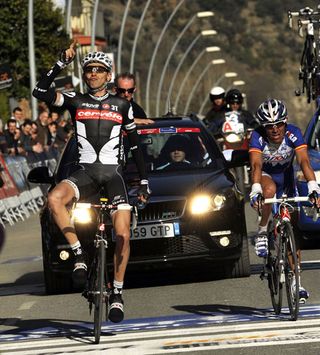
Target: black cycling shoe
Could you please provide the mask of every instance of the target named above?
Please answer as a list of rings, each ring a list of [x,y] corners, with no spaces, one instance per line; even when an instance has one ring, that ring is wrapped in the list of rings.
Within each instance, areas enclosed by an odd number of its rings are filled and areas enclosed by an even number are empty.
[[[87,271],[86,258],[84,254],[83,254],[76,256],[73,273],[72,274],[73,285],[75,289],[82,290],[83,290],[86,284],[87,278]]]
[[[117,323],[121,322],[124,318],[124,302],[123,302],[121,294],[116,294],[112,293],[109,298],[109,310],[108,317],[110,321],[114,323]]]

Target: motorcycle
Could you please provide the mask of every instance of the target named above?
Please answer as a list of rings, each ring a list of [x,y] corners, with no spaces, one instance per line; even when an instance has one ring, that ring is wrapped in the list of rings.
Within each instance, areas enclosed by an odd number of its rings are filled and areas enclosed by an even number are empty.
[[[248,150],[250,137],[253,129],[246,127],[245,123],[241,122],[241,113],[235,111],[225,112],[225,119],[221,126],[218,141],[220,144],[221,149],[225,156],[228,156],[228,150]],[[234,168],[235,177],[239,188],[242,193],[245,193],[246,189],[250,183],[248,167],[247,166],[243,166]]]

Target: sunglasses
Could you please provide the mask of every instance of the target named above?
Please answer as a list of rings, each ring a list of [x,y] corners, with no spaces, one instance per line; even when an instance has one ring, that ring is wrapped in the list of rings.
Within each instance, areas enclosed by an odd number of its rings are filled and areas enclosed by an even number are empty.
[[[105,68],[100,66],[91,66],[84,68],[84,73],[104,73],[109,71]]]
[[[264,125],[264,128],[270,130],[274,128],[276,126],[278,128],[280,128],[284,126],[285,124],[285,122],[277,122],[279,123],[269,124]]]
[[[122,88],[118,88],[116,89],[118,93],[123,94],[127,93],[126,92],[130,94],[132,94],[134,92],[135,88],[135,87],[127,89]]]

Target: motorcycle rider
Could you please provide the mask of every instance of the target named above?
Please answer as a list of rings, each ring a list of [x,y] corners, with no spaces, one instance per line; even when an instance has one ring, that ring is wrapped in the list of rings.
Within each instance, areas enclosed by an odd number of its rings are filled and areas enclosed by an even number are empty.
[[[206,114],[204,121],[207,126],[210,126],[211,122],[222,117],[227,108],[225,101],[225,91],[222,87],[218,86],[214,86],[210,91],[209,96],[209,98],[212,104],[211,108]]]
[[[113,290],[109,300],[109,319],[113,322],[121,322],[124,316],[122,294],[123,283],[130,252],[130,230],[131,208],[122,175],[123,151],[123,138],[122,129],[127,134],[131,151],[136,163],[140,177],[140,186],[138,190],[139,199],[145,203],[150,193],[142,154],[130,103],[126,100],[109,94],[106,87],[112,76],[112,60],[103,52],[90,52],[82,58],[83,78],[88,88],[88,93],[83,94],[74,92],[61,93],[50,88],[53,81],[66,66],[72,62],[76,53],[74,41],[67,50],[62,51],[60,58],[50,71],[41,78],[33,92],[35,97],[51,105],[58,106],[69,110],[75,130],[75,137],[77,141],[79,169],[63,180],[48,194],[48,202],[55,221],[71,246],[75,256],[75,266],[73,272],[74,285],[83,288],[87,277],[87,265],[86,255],[80,243],[66,207],[73,200],[78,200],[96,194],[104,187],[111,205],[116,206],[111,215],[116,237],[116,244],[114,258],[114,275]]]
[[[209,128],[214,135],[218,135],[220,132],[225,121],[227,117],[232,116],[232,121],[238,121],[238,123],[243,123],[245,132],[249,128],[253,129],[257,127],[258,123],[253,115],[249,111],[242,109],[243,101],[243,96],[238,89],[230,89],[226,94],[225,98],[227,106],[226,111],[223,111],[223,115],[216,120],[212,121],[212,122]],[[230,114],[235,113],[235,116]]]
[[[301,132],[299,128],[291,124],[287,123],[288,117],[286,105],[282,101],[275,99],[268,99],[259,106],[256,113],[260,126],[252,133],[249,150],[250,158],[252,181],[252,186],[250,196],[251,205],[257,210],[259,197],[267,198],[271,198],[275,195],[280,198],[284,192],[288,196],[292,196],[296,195],[296,187],[294,178],[293,159],[295,155],[308,184],[308,193],[315,198],[319,207],[320,189],[316,181],[315,175],[310,163],[307,148]],[[267,228],[269,217],[271,213],[272,204],[262,205],[262,215],[255,240],[255,250],[258,257],[266,257],[268,252],[268,245]],[[309,293],[299,284],[299,299],[305,301],[309,297]],[[297,253],[300,261],[300,251],[297,239]]]

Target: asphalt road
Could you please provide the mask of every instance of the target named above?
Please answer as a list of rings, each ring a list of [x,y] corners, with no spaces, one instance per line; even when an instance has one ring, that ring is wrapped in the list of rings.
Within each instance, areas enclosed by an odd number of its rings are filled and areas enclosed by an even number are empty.
[[[85,299],[78,293],[63,295],[48,296],[44,293],[42,269],[39,217],[34,214],[26,221],[7,228],[5,244],[0,256],[0,353],[38,354],[57,353],[85,353],[89,349],[103,352],[108,348],[108,354],[126,354],[129,348],[131,354],[181,353],[183,352],[209,354],[213,352],[228,354],[255,354],[259,345],[259,353],[264,354],[299,354],[302,350],[308,354],[320,354],[320,308],[319,273],[320,258],[318,249],[304,250],[303,255],[303,284],[309,291],[311,296],[307,305],[301,308],[301,316],[299,322],[288,322],[286,316],[275,317],[270,309],[271,305],[266,281],[261,281],[259,277],[260,261],[254,254],[253,248],[250,243],[250,254],[252,275],[248,278],[221,280],[216,280],[212,270],[204,268],[188,268],[177,270],[157,270],[129,273],[124,297],[125,303],[125,323],[118,325],[104,323],[103,334],[116,336],[105,336],[100,346],[92,345],[88,331],[93,323]],[[256,221],[255,213],[247,206],[247,224],[249,239],[254,234]],[[259,343],[252,345],[252,339]],[[47,346],[46,339],[52,342]]]

